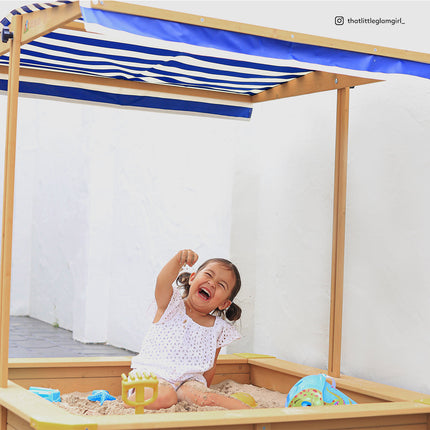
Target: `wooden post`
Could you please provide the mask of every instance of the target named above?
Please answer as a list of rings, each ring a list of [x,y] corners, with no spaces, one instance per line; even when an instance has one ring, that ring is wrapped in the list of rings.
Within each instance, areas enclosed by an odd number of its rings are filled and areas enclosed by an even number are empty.
[[[0,430],[7,430],[7,415],[8,411],[6,407],[0,406]]]
[[[10,300],[12,244],[14,193],[15,160],[16,146],[17,119],[19,84],[20,51],[22,28],[22,17],[17,15],[13,17],[12,25],[13,37],[11,44],[9,63],[7,116],[4,170],[3,218],[2,224],[1,261],[0,294],[0,387],[5,388],[8,383],[9,328],[10,308]]]
[[[335,158],[334,198],[333,225],[332,264],[331,298],[328,372],[330,376],[336,377],[340,377],[341,347],[342,325],[343,289],[344,265],[345,229],[346,193],[347,171],[347,155],[348,133],[349,107],[349,87],[337,90],[336,146]]]

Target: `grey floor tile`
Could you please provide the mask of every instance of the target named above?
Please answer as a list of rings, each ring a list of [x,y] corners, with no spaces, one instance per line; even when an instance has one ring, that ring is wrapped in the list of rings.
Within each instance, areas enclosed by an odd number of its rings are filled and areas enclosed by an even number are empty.
[[[39,320],[24,316],[11,316],[10,323],[9,357],[14,358],[62,357],[103,356],[129,356],[136,355],[136,353],[122,348],[118,348],[110,345],[97,343],[91,344],[83,343],[73,340],[71,331],[55,327]]]

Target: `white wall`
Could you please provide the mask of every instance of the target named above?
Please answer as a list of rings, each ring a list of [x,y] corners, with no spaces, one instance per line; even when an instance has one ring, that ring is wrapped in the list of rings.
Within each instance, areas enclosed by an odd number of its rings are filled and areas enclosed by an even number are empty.
[[[428,282],[428,266],[430,230],[427,221],[430,194],[428,190],[430,157],[428,144],[430,136],[429,105],[430,85],[422,80],[402,78],[390,82],[351,90],[347,206],[342,372],[429,393],[427,361],[430,345],[426,332],[429,321],[430,292]],[[247,176],[257,184],[240,202],[254,200],[250,220],[232,235],[233,240],[242,230],[242,240],[248,230],[251,237],[252,251],[243,253],[243,241],[233,241],[233,254],[253,283],[249,299],[252,318],[245,313],[246,328],[250,327],[241,349],[248,350],[252,345],[255,350],[309,365],[323,368],[327,367],[331,269],[332,203],[333,195],[335,94],[305,96],[293,103],[281,102],[283,115],[289,119],[274,126],[274,139],[268,141],[265,136],[273,124],[271,107],[254,113],[255,139],[265,143],[254,159],[253,172],[259,172],[257,181],[249,171]],[[305,112],[309,117],[310,125],[297,117]],[[239,218],[244,209],[240,206],[236,213]]]
[[[20,129],[24,131],[26,120],[33,120],[39,125],[31,140],[19,135],[18,141],[15,230],[29,233],[17,235],[14,242],[13,294],[12,312],[29,315],[72,329],[76,338],[85,341],[107,341],[138,350],[142,336],[133,336],[153,297],[154,280],[162,265],[181,247],[195,248],[204,259],[214,255],[229,256],[233,169],[234,163],[234,136],[228,131],[237,126],[235,122],[189,116],[161,115],[149,112],[123,111],[117,109],[22,99],[20,103]],[[52,127],[62,121],[66,123],[64,127]]]
[[[250,123],[29,100],[21,99],[17,158],[12,313],[29,315],[71,329],[78,340],[107,342],[138,351],[150,308],[155,276],[162,265],[179,247],[194,247],[204,260],[215,255],[230,257],[240,266],[244,284],[238,300],[244,311],[240,326],[244,337],[228,350],[270,353],[284,359],[322,368],[327,367],[330,289],[336,93],[328,92],[257,105]],[[430,348],[428,333],[430,296],[428,266],[429,255],[430,175],[430,81],[418,78],[389,76],[386,82],[351,89],[347,201],[342,372],[430,394],[430,371],[427,365]],[[425,22],[430,12],[429,2],[281,2],[240,2],[156,2],[162,7],[342,39],[428,52],[429,28]],[[404,25],[334,25],[334,16],[353,17],[403,17]],[[0,112],[5,112],[6,99],[0,96]]]

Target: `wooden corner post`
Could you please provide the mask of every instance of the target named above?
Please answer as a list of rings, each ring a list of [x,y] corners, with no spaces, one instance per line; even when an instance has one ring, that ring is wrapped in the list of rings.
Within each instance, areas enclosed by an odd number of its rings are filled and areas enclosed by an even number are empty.
[[[0,295],[0,387],[5,388],[8,383],[9,328],[10,308],[10,297],[12,254],[12,240],[14,193],[15,163],[19,82],[20,52],[22,29],[22,16],[16,15],[13,19],[11,28],[13,33],[13,38],[11,44],[9,63],[8,89],[7,115],[4,172],[3,215],[2,224]]]
[[[344,266],[345,230],[346,194],[347,172],[347,156],[349,109],[349,93],[350,89],[347,87],[337,90],[336,144],[335,157],[334,198],[333,223],[332,266],[331,295],[330,322],[329,345],[329,355],[328,372],[330,376],[336,377],[340,376],[341,348],[342,326],[343,290]]]

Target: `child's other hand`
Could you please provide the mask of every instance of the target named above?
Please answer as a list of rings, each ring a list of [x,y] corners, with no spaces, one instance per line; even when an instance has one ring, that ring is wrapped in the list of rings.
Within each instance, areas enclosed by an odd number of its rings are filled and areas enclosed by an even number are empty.
[[[197,262],[198,258],[198,254],[193,251],[194,250],[182,250],[178,252],[176,256],[179,264],[182,266],[187,265],[191,267],[192,266]]]

